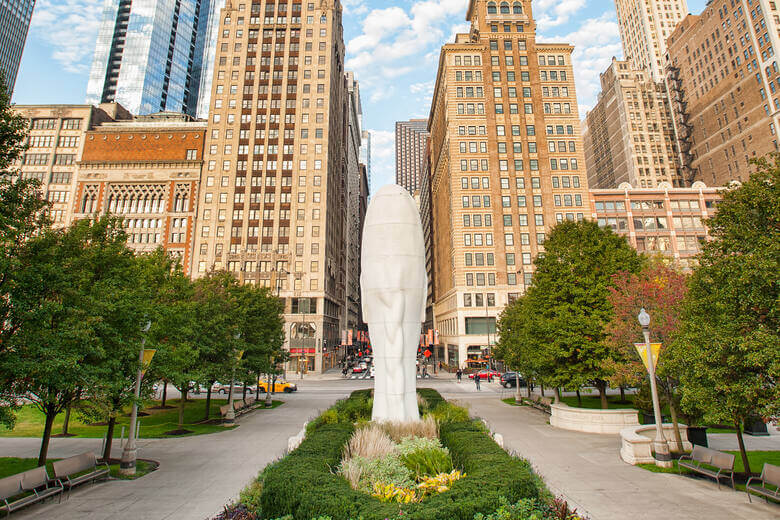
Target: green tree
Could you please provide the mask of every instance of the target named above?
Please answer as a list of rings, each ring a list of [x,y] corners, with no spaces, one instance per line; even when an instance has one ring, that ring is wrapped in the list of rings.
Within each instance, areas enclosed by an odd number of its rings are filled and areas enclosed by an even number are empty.
[[[764,417],[772,417],[780,412],[780,289],[780,156],[774,155],[772,164],[766,160],[756,161],[757,170],[740,188],[725,190],[714,217],[708,223],[712,240],[705,244],[689,284],[689,292],[684,302],[680,330],[669,351],[670,359],[679,375],[683,409],[691,413],[702,413],[706,421],[733,424],[737,429],[741,455],[746,472],[750,470],[741,430],[744,421],[757,414]]]
[[[14,283],[14,275],[21,267],[18,254],[28,238],[37,234],[48,225],[46,210],[49,204],[43,199],[40,189],[40,183],[36,180],[22,178],[20,172],[14,168],[15,163],[20,160],[25,149],[24,141],[27,135],[27,120],[12,111],[9,95],[1,72],[0,75],[0,359],[9,348],[11,336],[18,330],[11,319],[12,310],[8,299],[2,296],[8,295]],[[0,390],[0,423],[11,428],[15,421],[14,411],[17,407],[15,397]]]
[[[194,340],[198,347],[201,363],[201,373],[197,379],[207,385],[207,394],[204,421],[210,417],[211,387],[217,381],[227,382],[230,378],[236,361],[236,333],[242,332],[240,325],[242,318],[239,307],[238,294],[240,286],[235,277],[227,271],[216,271],[194,281],[194,291],[196,322],[193,330],[195,334]]]
[[[529,332],[533,343],[540,350],[534,357],[538,372],[546,382],[556,388],[556,397],[559,398],[558,388],[566,386],[577,388],[592,382],[600,392],[602,407],[607,408],[606,390],[611,371],[608,366],[614,354],[608,343],[606,327],[613,313],[609,300],[609,289],[613,284],[612,275],[623,271],[636,272],[641,268],[643,260],[624,238],[607,229],[600,228],[595,222],[561,222],[552,231],[544,244],[544,253],[537,258],[533,285],[529,288],[526,298],[530,307],[527,312],[534,315]]]
[[[542,351],[541,346],[537,343],[538,337],[535,332],[539,325],[530,300],[526,295],[504,308],[496,325],[499,337],[494,353],[497,358],[502,360],[510,367],[518,372],[526,379],[528,396],[530,397],[532,380],[540,378],[540,369],[541,359],[539,355]]]
[[[126,236],[118,219],[104,217],[94,222],[80,221],[68,230],[60,231],[47,230],[28,240],[19,257],[24,268],[14,274],[14,283],[8,294],[11,310],[11,324],[16,330],[9,342],[10,350],[0,360],[0,373],[5,387],[14,394],[27,396],[46,417],[38,464],[45,464],[52,425],[55,417],[75,400],[80,389],[94,389],[114,383],[114,358],[138,348],[143,310],[134,294],[133,254],[126,246]]]
[[[245,369],[251,377],[253,384],[257,384],[262,373],[268,374],[269,380],[272,374],[277,373],[277,365],[284,361],[284,352],[282,348],[284,341],[284,302],[273,295],[270,289],[247,284],[239,287],[237,294],[238,305],[240,310],[241,322],[239,326],[245,346],[243,364]],[[269,381],[267,396],[267,402],[271,396],[271,386]]]

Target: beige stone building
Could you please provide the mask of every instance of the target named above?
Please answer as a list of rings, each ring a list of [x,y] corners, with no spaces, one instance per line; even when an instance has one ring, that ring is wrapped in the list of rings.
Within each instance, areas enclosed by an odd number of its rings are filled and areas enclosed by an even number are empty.
[[[665,73],[664,69],[666,49],[666,41],[676,26],[688,13],[687,0],[615,0],[618,21],[625,59],[630,62],[636,70],[645,70],[653,81],[662,81]]]
[[[41,182],[44,195],[51,204],[51,216],[54,227],[68,227],[73,219],[73,212],[76,202],[76,181],[78,166],[84,147],[86,133],[94,127],[103,123],[118,120],[127,120],[133,117],[120,105],[113,103],[96,107],[89,105],[15,105],[12,110],[29,120],[29,135],[26,143],[28,148],[18,166],[24,177],[37,179]]]
[[[531,1],[470,0],[466,19],[471,22],[471,33],[457,35],[455,42],[442,47],[429,122],[431,137],[431,193],[435,290],[434,316],[449,365],[479,364],[495,340],[495,319],[510,301],[522,294],[532,279],[535,259],[549,230],[559,221],[584,219],[590,212],[584,158],[571,56],[574,47],[567,44],[537,43]]]
[[[648,189],[638,189],[627,186],[615,189],[591,190],[592,217],[601,227],[609,227],[617,233],[626,236],[627,240],[641,253],[652,255],[660,255],[685,270],[693,267],[696,255],[700,252],[702,243],[710,238],[705,222],[714,215],[721,188],[709,188],[699,181],[689,188],[673,188],[667,185]]]
[[[73,219],[88,218],[96,214],[108,213],[122,217],[128,237],[128,246],[139,252],[149,252],[161,247],[180,260],[186,274],[191,272],[196,210],[203,157],[206,123],[180,114],[161,113],[120,122],[106,122],[85,133],[82,157],[78,162],[73,209]]]
[[[408,121],[400,121],[395,123],[395,149],[396,171],[396,184],[405,188],[413,195],[421,186],[427,148],[429,139],[428,122],[424,119],[413,119]]]
[[[586,127],[583,134],[589,187],[594,188],[614,188],[625,181],[638,188],[655,187],[663,181],[675,186],[684,186],[678,155],[675,149],[675,137],[668,96],[664,85],[653,81],[646,71],[633,69],[629,61],[621,61],[613,58],[611,66],[601,75],[601,89],[596,106],[586,115]]]
[[[753,168],[748,162],[752,159],[778,150],[777,130],[780,124],[780,70],[777,63],[776,49],[780,49],[780,13],[777,2],[762,0],[713,0],[698,16],[688,15],[668,39],[668,68],[667,79],[686,177],[713,185],[725,185],[734,180],[746,180]]]
[[[278,3],[271,1],[230,0],[221,13],[206,143],[206,153],[199,202],[193,275],[200,276],[213,269],[228,269],[243,281],[273,287],[285,301],[287,346],[293,359],[286,370],[319,371],[334,366],[339,354],[333,350],[347,326],[349,203],[349,98],[345,71],[341,4],[336,0]]]

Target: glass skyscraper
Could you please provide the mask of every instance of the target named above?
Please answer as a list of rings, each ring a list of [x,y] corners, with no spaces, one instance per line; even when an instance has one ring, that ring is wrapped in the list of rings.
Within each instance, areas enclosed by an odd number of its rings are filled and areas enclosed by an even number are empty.
[[[0,0],[0,70],[4,73],[9,91],[13,91],[27,35],[34,6],[36,0]]]
[[[201,94],[209,95],[214,52],[210,44],[214,30],[208,24],[217,24],[219,11],[224,6],[225,0],[106,0],[103,9],[103,22],[99,33],[87,91],[87,102],[92,104],[117,101],[132,113],[143,115],[161,111],[181,112],[196,116]],[[210,61],[205,55],[213,56]]]

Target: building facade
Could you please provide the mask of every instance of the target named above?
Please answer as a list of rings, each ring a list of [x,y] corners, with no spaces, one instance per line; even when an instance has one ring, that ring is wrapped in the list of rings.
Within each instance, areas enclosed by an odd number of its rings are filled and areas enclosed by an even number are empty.
[[[780,50],[780,14],[776,2],[761,0],[713,0],[699,16],[688,15],[668,39],[668,67],[667,80],[685,175],[691,180],[700,180],[708,184],[725,186],[735,180],[746,180],[753,169],[750,160],[778,150],[777,132],[780,124],[780,72],[775,51]]]
[[[93,127],[107,122],[130,119],[132,115],[119,104],[104,104],[97,107],[86,105],[14,105],[13,110],[29,121],[29,134],[26,142],[27,148],[18,166],[24,177],[39,179],[44,196],[51,204],[50,215],[54,228],[68,227],[73,222],[73,210],[75,206],[78,169],[78,164],[81,159],[85,143],[85,136]]]
[[[371,188],[372,176],[372,162],[371,139],[371,132],[362,129],[361,136],[360,163],[365,166],[369,192]]]
[[[615,0],[618,21],[625,59],[630,62],[634,69],[647,71],[651,79],[655,81],[663,81],[665,70],[666,41],[676,26],[688,13],[687,0]]]
[[[185,272],[189,274],[191,269],[198,191],[203,160],[206,122],[196,122],[184,115],[163,113],[119,122],[105,122],[86,132],[82,156],[78,164],[73,207],[73,219],[89,218],[96,214],[108,213],[122,217],[130,247],[139,252],[149,252],[161,247],[180,260]]]
[[[134,114],[148,114],[166,111],[197,115],[200,91],[211,86],[203,68],[213,64],[214,26],[218,20],[213,14],[225,0],[104,0],[103,19],[99,32],[87,89],[87,103],[119,102]]]
[[[20,63],[26,40],[32,14],[36,0],[0,0],[0,70],[4,74],[7,87],[9,92],[13,92]]]
[[[628,61],[620,61],[614,58],[611,65],[601,76],[601,89],[596,106],[587,114],[584,135],[585,154],[589,188],[615,188],[626,181],[636,188],[655,187],[664,181],[676,187],[684,185],[678,154],[675,145],[675,135],[668,96],[664,84],[652,81],[647,71],[634,69]]]
[[[471,33],[457,35],[455,43],[442,47],[429,122],[431,138],[430,173],[433,232],[434,316],[446,359],[442,360],[452,366],[483,363],[495,341],[495,320],[506,305],[523,293],[533,278],[535,257],[542,251],[546,234],[559,221],[584,219],[590,212],[582,142],[571,57],[572,45],[537,42],[531,1],[470,0],[466,19],[471,22]]]
[[[672,188],[667,185],[650,189],[638,189],[627,186],[619,189],[591,190],[592,217],[601,227],[609,227],[617,233],[625,236],[638,252],[650,255],[660,255],[683,269],[691,269],[695,263],[695,257],[701,250],[701,244],[710,238],[704,221],[714,215],[722,188],[709,188],[698,181],[692,188]]]
[[[396,122],[395,129],[396,169],[396,184],[405,188],[413,195],[420,187],[429,137],[427,120],[421,119],[414,119],[408,121]]]
[[[231,0],[221,12],[199,205],[193,276],[201,276],[213,269],[228,269],[245,282],[272,287],[285,302],[286,345],[293,357],[286,370],[319,372],[335,365],[337,356],[329,354],[346,327],[348,285],[347,236],[349,232],[349,145],[349,110],[348,87],[345,71],[341,4],[337,1],[279,3],[272,1]]]

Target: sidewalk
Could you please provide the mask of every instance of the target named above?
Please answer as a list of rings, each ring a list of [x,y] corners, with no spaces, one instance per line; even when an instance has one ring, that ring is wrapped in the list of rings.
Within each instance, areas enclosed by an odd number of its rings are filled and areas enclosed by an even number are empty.
[[[755,501],[749,505],[747,495],[722,486],[719,491],[714,482],[671,474],[654,473],[625,463],[619,457],[620,442],[618,436],[586,434],[556,429],[549,426],[547,415],[525,407],[515,407],[504,404],[493,394],[466,394],[451,385],[439,389],[446,398],[460,399],[469,403],[473,414],[484,419],[494,431],[503,435],[507,447],[530,461],[554,493],[565,496],[573,506],[588,514],[592,520],[625,520],[690,519],[723,520],[777,520],[780,516],[780,506]],[[715,445],[729,440],[719,434],[712,437]]]

